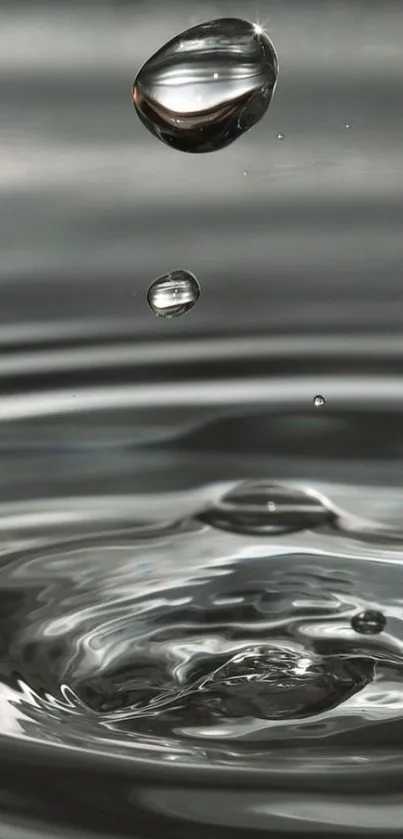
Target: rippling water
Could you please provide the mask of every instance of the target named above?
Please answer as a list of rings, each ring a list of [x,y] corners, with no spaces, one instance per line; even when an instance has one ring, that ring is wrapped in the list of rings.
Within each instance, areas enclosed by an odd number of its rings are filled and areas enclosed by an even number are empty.
[[[189,339],[132,344],[105,338],[68,347],[56,337],[45,347],[12,353],[3,366],[2,426],[0,612],[0,731],[5,760],[1,773],[1,802],[8,837],[20,831],[92,833],[135,836],[246,835],[262,830],[271,835],[310,831],[325,835],[398,835],[402,809],[400,802],[403,655],[401,433],[401,352],[393,339],[361,340],[346,354],[344,340],[298,341],[298,360],[291,340]],[[317,391],[326,392],[326,404],[318,411],[312,400]],[[380,365],[378,376],[373,367],[374,348]]]
[[[0,193],[6,207],[0,235],[0,839],[131,837],[138,839],[248,839],[252,836],[402,837],[403,636],[402,341],[401,130],[402,16],[399,2],[281,0],[255,5],[237,0],[204,3],[86,2],[59,6],[3,1],[0,8],[1,48]],[[205,20],[230,16],[247,18],[267,27],[279,54],[281,76],[269,111],[253,130],[224,151],[200,156],[178,154],[147,135],[132,109],[131,85],[141,64],[172,37]],[[174,268],[189,271],[203,289],[183,298],[185,317],[156,318],[153,314],[178,314],[170,295]],[[157,277],[166,296],[147,305],[147,290]]]

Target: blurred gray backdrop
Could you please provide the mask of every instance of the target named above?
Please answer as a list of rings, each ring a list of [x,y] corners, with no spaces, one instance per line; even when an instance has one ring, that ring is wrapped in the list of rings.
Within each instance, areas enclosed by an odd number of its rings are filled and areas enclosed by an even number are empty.
[[[0,335],[3,343],[37,339],[54,329],[59,335],[103,330],[128,333],[134,338],[149,334],[176,335],[186,332],[224,332],[307,333],[400,330],[403,323],[403,156],[402,151],[403,3],[399,0],[182,0],[39,3],[0,1]],[[208,155],[190,156],[168,149],[148,134],[136,117],[131,102],[131,83],[141,63],[170,37],[197,22],[222,16],[244,16],[266,26],[281,60],[278,88],[268,114],[257,127],[228,149]],[[158,275],[178,266],[196,272],[203,288],[201,300],[190,316],[170,322],[159,322],[146,307],[147,285]]]

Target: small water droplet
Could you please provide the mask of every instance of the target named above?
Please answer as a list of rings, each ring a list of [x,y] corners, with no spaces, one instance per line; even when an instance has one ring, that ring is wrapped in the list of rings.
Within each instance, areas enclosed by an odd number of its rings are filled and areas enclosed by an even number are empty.
[[[243,176],[246,177],[248,176],[248,170],[244,170],[243,172]]]
[[[262,29],[247,21],[234,18],[225,18],[211,21],[195,26],[172,39],[151,57],[140,70],[133,84],[133,103],[139,117],[151,133],[172,147],[182,151],[197,153],[214,151],[226,147],[259,121],[269,106],[277,82],[278,62],[274,47]]]
[[[345,123],[345,127],[346,129],[350,129],[351,128],[351,124],[349,123]]]
[[[263,481],[245,482],[224,496],[211,507],[197,517],[209,525],[226,531],[259,536],[273,535],[316,527],[333,518],[333,513],[321,499],[304,491],[273,484]]]
[[[366,610],[352,617],[351,623],[352,629],[357,633],[370,635],[371,634],[377,634],[383,631],[386,625],[386,619],[382,612],[374,610]]]
[[[315,407],[321,407],[325,406],[326,402],[325,398],[321,395],[316,395],[318,396],[315,396],[313,401]]]
[[[285,136],[283,132],[278,132],[277,137],[278,140],[283,140]]]
[[[175,270],[159,277],[152,282],[148,290],[147,298],[149,305],[152,310],[158,317],[171,318],[179,316],[191,310],[199,298],[201,290],[198,280],[191,272],[183,270]]]

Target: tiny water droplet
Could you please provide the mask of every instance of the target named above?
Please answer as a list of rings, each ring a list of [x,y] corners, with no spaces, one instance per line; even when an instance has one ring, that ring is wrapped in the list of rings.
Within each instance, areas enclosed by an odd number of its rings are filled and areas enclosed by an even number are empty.
[[[321,499],[304,491],[273,484],[263,481],[244,482],[198,516],[199,520],[219,529],[237,533],[260,536],[275,535],[316,527],[333,518],[333,513]]]
[[[278,132],[277,137],[278,140],[283,140],[285,136],[283,132]]]
[[[386,625],[386,619],[382,612],[374,610],[366,610],[352,617],[351,623],[352,629],[357,633],[370,635],[371,634],[377,634],[383,631]]]
[[[275,88],[278,72],[278,63],[274,46],[262,29],[247,21],[234,18],[224,18],[197,25],[175,37],[154,54],[140,69],[133,86],[133,104],[142,122],[152,134],[173,148],[186,152],[198,153],[215,151],[226,147],[257,123],[267,111]]]
[[[246,177],[248,176],[248,170],[244,170],[243,172],[243,176]]]
[[[171,318],[179,316],[191,310],[199,298],[201,290],[198,280],[191,272],[183,270],[175,270],[159,277],[152,282],[148,290],[147,298],[149,305],[152,310],[158,317]]]
[[[321,395],[316,395],[318,396],[315,396],[313,401],[315,407],[321,407],[325,406],[326,402],[325,398]]]
[[[349,123],[345,123],[345,127],[346,129],[350,129],[351,128],[351,124]]]

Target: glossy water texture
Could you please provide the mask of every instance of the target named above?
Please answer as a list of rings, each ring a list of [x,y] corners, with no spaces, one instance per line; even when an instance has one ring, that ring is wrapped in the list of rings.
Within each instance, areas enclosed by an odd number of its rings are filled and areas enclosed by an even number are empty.
[[[0,5],[0,204],[3,208],[0,229],[0,839],[272,839],[296,837],[401,839],[403,818],[402,596],[403,352],[402,132],[403,20],[399,0],[262,0],[258,3],[125,0],[51,2],[5,0]],[[176,154],[149,134],[130,106],[132,72],[179,32],[228,14],[259,21],[272,35],[281,61],[281,79],[265,119],[220,154]],[[147,284],[174,266],[190,267],[202,281],[203,295],[189,316],[164,320],[153,315],[147,303]],[[370,612],[384,616],[359,625],[372,633],[354,630],[355,619]],[[315,393],[326,397],[326,407],[313,407]]]
[[[182,151],[196,153],[217,151],[229,145],[251,128],[262,118],[269,106],[277,80],[278,62],[273,45],[261,27],[247,21],[234,18],[224,18],[200,24],[176,36],[147,61],[140,70],[133,85],[133,103],[140,118],[149,131],[171,147]]]
[[[344,357],[331,341],[298,345],[299,378],[290,340],[207,339],[139,343],[95,339],[70,348],[55,334],[52,345],[27,353],[20,347],[4,361],[0,424],[7,447],[1,451],[0,664],[0,803],[7,816],[5,837],[13,837],[13,827],[43,834],[129,836],[150,839],[160,834],[175,839],[196,830],[199,837],[269,835],[310,833],[359,835],[375,828],[380,836],[395,836],[403,814],[401,795],[403,663],[401,424],[400,345],[379,340],[376,349],[390,376],[369,374],[365,363],[366,343]],[[328,410],[313,412],[309,395],[318,391],[324,359],[327,371]]]
[[[49,536],[24,547],[13,542],[3,554],[0,576],[0,665],[3,736],[87,750],[164,761],[175,760],[200,766],[272,766],[277,751],[293,750],[298,763],[298,742],[304,743],[304,763],[315,762],[319,745],[332,755],[337,746],[348,765],[349,754],[366,753],[400,714],[403,677],[401,605],[395,590],[401,583],[403,570],[393,550],[373,551],[356,535],[355,556],[335,517],[331,529],[312,530],[309,506],[299,531],[248,536],[238,529],[220,534],[213,526],[197,522],[198,493],[169,498],[133,497],[131,521],[103,533],[78,535],[71,526],[64,537]],[[371,635],[374,624],[374,603],[394,616],[388,633],[374,645]],[[361,623],[369,625],[368,635],[357,640],[355,628],[357,607],[362,607]],[[122,515],[118,498],[111,508],[111,515]],[[189,511],[184,518],[173,517],[185,505]],[[60,503],[52,519],[63,521]],[[218,490],[206,486],[205,498]]]
[[[183,270],[175,270],[160,277],[153,281],[148,290],[147,298],[149,305],[152,310],[158,317],[171,318],[180,316],[191,310],[199,298],[201,291],[200,284],[196,278],[191,272]]]

